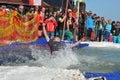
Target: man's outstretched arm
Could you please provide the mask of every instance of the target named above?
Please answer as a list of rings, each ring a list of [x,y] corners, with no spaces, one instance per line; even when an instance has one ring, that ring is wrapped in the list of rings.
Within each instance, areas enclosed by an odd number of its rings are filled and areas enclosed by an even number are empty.
[[[85,38],[82,38],[82,39],[74,43],[74,44],[70,46],[71,48],[75,47],[83,41],[85,41]]]
[[[49,36],[48,36],[45,28],[46,24],[44,23],[42,24],[43,28],[43,33],[47,42],[49,42],[50,39]]]

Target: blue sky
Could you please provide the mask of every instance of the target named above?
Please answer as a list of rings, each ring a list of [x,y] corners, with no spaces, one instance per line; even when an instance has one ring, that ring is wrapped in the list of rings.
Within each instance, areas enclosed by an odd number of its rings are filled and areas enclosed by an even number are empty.
[[[82,1],[86,3],[86,10],[89,11],[91,10],[92,12],[97,14],[97,15],[105,17],[105,19],[109,19],[117,21],[120,21],[120,0],[84,0]]]

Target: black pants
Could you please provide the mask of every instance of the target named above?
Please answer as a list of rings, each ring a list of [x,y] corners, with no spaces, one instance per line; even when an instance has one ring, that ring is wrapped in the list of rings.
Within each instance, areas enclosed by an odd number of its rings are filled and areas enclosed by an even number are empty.
[[[87,33],[87,38],[89,41],[91,36],[92,30],[92,28],[88,28]]]
[[[103,32],[101,31],[103,30],[98,30],[97,29],[96,34],[95,40],[97,40],[98,37],[99,39],[99,43],[101,41]]]

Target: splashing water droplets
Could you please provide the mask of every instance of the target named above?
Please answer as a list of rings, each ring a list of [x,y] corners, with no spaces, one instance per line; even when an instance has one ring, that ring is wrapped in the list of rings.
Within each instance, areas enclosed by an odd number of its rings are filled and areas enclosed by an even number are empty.
[[[37,66],[41,65],[46,67],[57,68],[66,68],[72,65],[76,65],[78,62],[77,56],[72,50],[72,49],[67,48],[63,50],[60,50],[54,58],[51,58],[51,56],[50,51],[46,50],[44,50],[36,49],[32,47],[31,50],[32,48],[32,55],[38,60],[34,61],[39,65]]]

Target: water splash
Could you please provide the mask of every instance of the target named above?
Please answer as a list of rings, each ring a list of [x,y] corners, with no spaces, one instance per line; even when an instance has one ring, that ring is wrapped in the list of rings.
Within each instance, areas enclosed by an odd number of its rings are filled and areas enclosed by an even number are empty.
[[[31,49],[34,57],[37,59],[34,63],[38,64],[38,66],[41,65],[46,67],[57,68],[66,68],[72,65],[77,65],[78,63],[78,58],[76,54],[77,53],[75,53],[71,50],[73,49],[67,48],[63,50],[60,50],[58,54],[57,52],[57,56],[54,57],[56,58],[51,58],[51,56],[50,51],[46,50],[37,49],[32,47]]]

